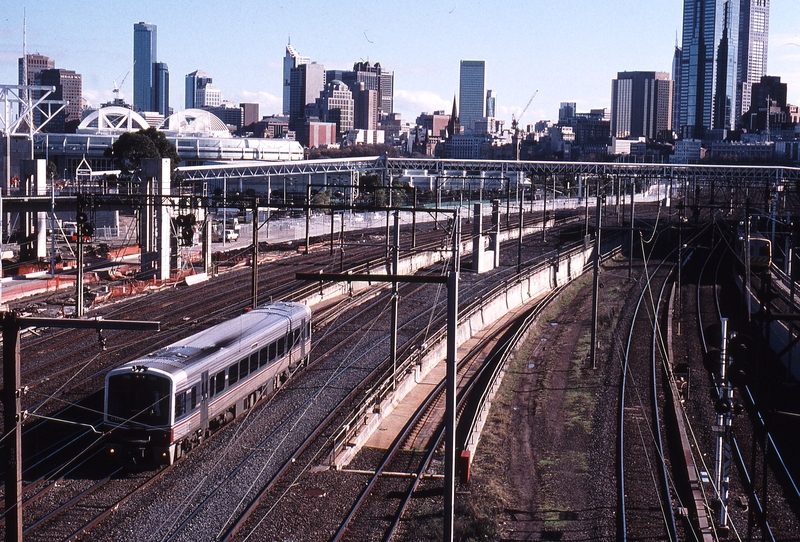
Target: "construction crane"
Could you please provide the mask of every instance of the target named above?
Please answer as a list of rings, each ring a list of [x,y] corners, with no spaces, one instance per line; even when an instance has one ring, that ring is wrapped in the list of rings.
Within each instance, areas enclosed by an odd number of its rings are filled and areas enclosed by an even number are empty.
[[[520,121],[522,117],[525,113],[535,97],[538,93],[538,88],[530,98],[518,118],[512,114],[512,127],[514,142],[515,160],[519,161],[520,157],[520,151],[519,130],[518,126]]]
[[[530,98],[517,119],[512,113],[512,129],[516,132],[518,127],[518,123],[521,119],[534,99],[538,93],[538,88]]]
[[[122,79],[118,86],[115,79],[114,82],[114,87],[113,91],[114,97],[113,103],[117,105],[119,98],[119,94],[121,86],[122,86],[127,78],[130,74],[135,64],[135,61],[134,63]]]

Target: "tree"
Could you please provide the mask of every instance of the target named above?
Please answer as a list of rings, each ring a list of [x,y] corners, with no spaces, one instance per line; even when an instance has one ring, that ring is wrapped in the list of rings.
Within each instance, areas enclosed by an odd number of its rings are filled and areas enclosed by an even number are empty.
[[[149,158],[169,158],[171,162],[171,172],[174,172],[175,168],[181,161],[180,157],[175,147],[162,132],[152,127],[144,130],[123,133],[110,149],[106,151],[106,155],[113,158],[115,166],[119,168],[124,177],[129,177],[140,169],[141,160]]]

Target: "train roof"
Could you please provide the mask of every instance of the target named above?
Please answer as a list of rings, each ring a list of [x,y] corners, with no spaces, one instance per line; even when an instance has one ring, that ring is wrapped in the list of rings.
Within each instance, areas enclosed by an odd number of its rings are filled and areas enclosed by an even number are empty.
[[[290,302],[281,302],[261,306],[242,315],[208,328],[153,352],[124,364],[113,371],[129,370],[133,367],[144,367],[148,369],[157,369],[171,374],[191,372],[193,364],[205,360],[217,353],[230,352],[240,355],[247,354],[256,347],[262,348],[288,331],[290,322],[305,318],[310,320],[311,310],[306,305]]]

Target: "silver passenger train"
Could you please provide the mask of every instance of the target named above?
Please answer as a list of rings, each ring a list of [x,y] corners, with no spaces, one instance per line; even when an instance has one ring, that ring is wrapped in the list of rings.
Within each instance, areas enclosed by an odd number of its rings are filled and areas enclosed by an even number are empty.
[[[294,370],[307,363],[310,352],[311,309],[299,303],[282,302],[262,306],[243,315],[212,327],[114,369],[106,377],[104,407],[104,424],[108,434],[107,448],[110,453],[126,462],[161,463],[171,464],[203,440],[217,428],[228,422],[282,385]]]

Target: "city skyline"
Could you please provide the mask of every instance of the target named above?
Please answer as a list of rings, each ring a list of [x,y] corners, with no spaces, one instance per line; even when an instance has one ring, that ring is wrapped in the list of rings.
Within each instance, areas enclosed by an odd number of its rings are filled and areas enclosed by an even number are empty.
[[[542,119],[556,120],[560,102],[576,102],[580,111],[611,106],[610,83],[619,71],[662,71],[670,73],[676,35],[680,35],[683,0],[648,4],[619,0],[612,5],[597,6],[574,0],[555,4],[538,1],[513,3],[488,10],[476,1],[453,4],[408,2],[399,7],[358,2],[334,8],[318,1],[268,7],[252,2],[219,2],[214,9],[200,9],[196,3],[168,4],[145,1],[135,5],[119,4],[112,13],[106,4],[91,0],[61,14],[55,1],[19,1],[0,22],[0,80],[4,84],[17,84],[17,60],[22,54],[22,9],[27,8],[28,53],[40,53],[54,59],[57,67],[83,74],[85,97],[95,106],[113,98],[114,81],[120,82],[133,64],[133,24],[147,20],[159,28],[158,60],[169,65],[173,80],[199,69],[211,74],[226,101],[259,103],[261,115],[281,114],[283,95],[283,58],[288,40],[300,54],[330,69],[349,69],[360,60],[376,62],[395,73],[394,110],[410,123],[422,112],[449,111],[459,84],[459,61],[469,58],[486,61],[486,88],[497,92],[497,116],[510,124],[512,114],[519,115],[533,92],[539,91],[521,122],[528,125]],[[780,76],[788,86],[790,103],[800,103],[800,34],[793,26],[800,18],[800,6],[788,0],[771,0],[768,75]],[[185,102],[184,85],[171,85],[170,104],[178,111]],[[130,76],[119,92],[130,104],[134,93]],[[469,32],[479,12],[481,28],[500,28],[498,32]],[[82,32],[80,26],[92,24],[93,30]],[[79,40],[64,30],[74,28]]]

